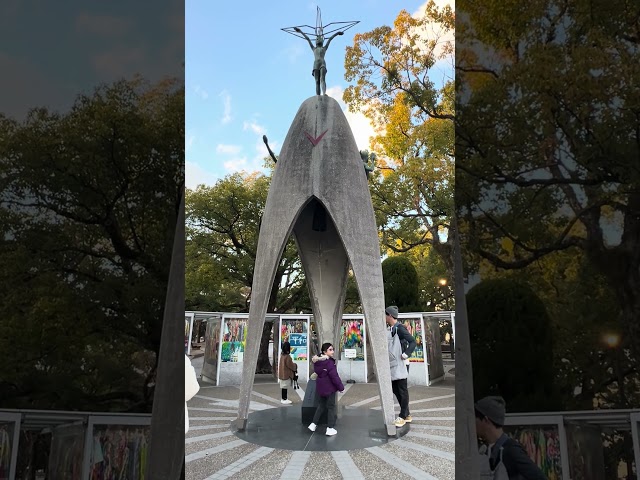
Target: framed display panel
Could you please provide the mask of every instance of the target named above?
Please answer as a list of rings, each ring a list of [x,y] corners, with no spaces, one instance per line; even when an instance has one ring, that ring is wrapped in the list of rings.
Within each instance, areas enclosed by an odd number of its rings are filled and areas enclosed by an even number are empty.
[[[191,355],[191,340],[193,329],[193,325],[195,314],[194,312],[185,312],[185,355]]]
[[[280,315],[278,333],[279,331],[278,354],[277,359],[279,360],[282,344],[286,341],[290,342],[291,350],[291,357],[298,367],[298,374],[299,380],[309,381],[309,339],[310,319],[310,315]]]
[[[48,467],[47,478],[51,480],[83,480],[89,478],[83,469],[83,457],[86,452],[85,445],[86,431],[84,426],[81,422],[73,424],[59,426],[53,429],[52,433],[51,446]]]
[[[604,448],[602,437],[602,427],[598,425],[568,422],[565,426],[570,473],[570,478],[577,480],[600,480],[606,477],[605,469]]]
[[[438,316],[431,315],[425,313],[422,314],[423,320],[423,349],[426,353],[425,357],[427,361],[427,386],[444,379],[444,368],[442,354],[440,334],[440,320]]]
[[[366,383],[368,379],[367,343],[366,334],[366,329],[364,316],[360,314],[344,314],[341,323],[339,349],[339,353],[338,372],[344,383],[347,380],[353,380],[359,383]],[[356,350],[356,357],[352,359],[346,359],[345,349]]]
[[[217,384],[220,349],[221,332],[222,322],[222,314],[213,315],[207,319],[207,323],[205,333],[205,347],[202,371],[201,375],[204,380],[210,382]]]
[[[562,416],[525,416],[507,415],[504,428],[505,433],[519,441],[531,459],[538,465],[549,480],[570,480],[569,456],[566,432]]]
[[[8,413],[0,412],[0,480],[9,480],[15,478],[19,438],[20,433],[21,413]]]
[[[630,414],[630,420],[634,453],[635,464],[636,472],[640,472],[640,412]]]
[[[429,385],[429,363],[425,361],[425,340],[424,333],[425,329],[424,320],[421,313],[402,313],[398,315],[398,321],[405,326],[407,330],[414,338],[416,342],[416,347],[409,359],[410,362],[407,382],[409,386],[417,385],[420,386],[425,386]]]
[[[216,381],[216,385],[240,385],[241,382],[247,329],[248,314],[240,314],[236,313],[228,314],[224,313],[222,317],[220,339],[220,343],[218,363],[218,372]]]
[[[89,416],[84,445],[85,445],[83,460],[83,479],[100,480],[109,480],[115,478],[125,478],[136,479],[145,478],[147,461],[150,430],[151,416]]]

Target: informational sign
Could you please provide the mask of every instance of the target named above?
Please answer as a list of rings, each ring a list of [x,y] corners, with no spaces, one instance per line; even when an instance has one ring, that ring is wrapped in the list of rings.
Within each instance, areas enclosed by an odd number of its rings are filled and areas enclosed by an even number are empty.
[[[291,333],[289,336],[289,342],[292,348],[293,347],[306,347],[306,339],[307,335],[303,333]]]
[[[294,362],[308,362],[307,343],[308,334],[307,329],[307,320],[297,319],[286,319],[282,321],[281,334],[281,346],[285,341],[289,342],[291,349],[291,357]]]
[[[345,349],[345,357],[348,359],[352,359],[357,357],[357,350],[355,349]]]

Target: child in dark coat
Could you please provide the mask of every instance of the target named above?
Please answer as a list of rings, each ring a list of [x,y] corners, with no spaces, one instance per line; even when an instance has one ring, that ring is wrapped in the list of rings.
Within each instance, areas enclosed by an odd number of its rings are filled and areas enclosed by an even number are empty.
[[[282,397],[281,404],[290,404],[293,402],[287,398],[287,390],[293,379],[297,379],[297,366],[290,355],[291,351],[290,343],[286,340],[282,346],[280,360],[278,363],[278,377],[282,393]]]
[[[317,408],[312,422],[308,427],[311,431],[315,431],[317,427],[316,423],[325,411],[327,411],[327,423],[326,436],[332,436],[338,434],[335,429],[336,417],[336,392],[344,392],[344,386],[338,374],[334,357],[335,350],[331,343],[324,343],[321,348],[321,356],[313,356],[312,360],[314,367],[314,371],[317,375],[316,386],[316,390],[319,397],[319,404]]]

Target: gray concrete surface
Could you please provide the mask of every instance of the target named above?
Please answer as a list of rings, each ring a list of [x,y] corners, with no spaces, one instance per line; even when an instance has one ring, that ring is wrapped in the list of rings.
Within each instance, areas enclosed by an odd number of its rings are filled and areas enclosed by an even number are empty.
[[[236,386],[216,387],[203,383],[198,395],[188,403],[191,429],[186,436],[186,480],[262,478],[272,480],[278,479],[293,480],[310,478],[355,479],[426,479],[453,480],[455,476],[454,452],[455,448],[455,388],[453,375],[446,375],[444,381],[433,387],[409,387],[411,410],[426,409],[445,409],[417,413],[413,417],[447,418],[438,420],[414,420],[407,435],[383,446],[363,449],[352,449],[334,452],[304,452],[305,445],[300,445],[298,450],[270,449],[240,440],[234,434],[211,436],[223,432],[231,433],[230,428],[239,404],[240,389]],[[380,408],[379,390],[376,384],[351,384],[339,398],[339,404],[354,408]],[[256,411],[266,408],[299,408],[301,401],[297,396],[289,395],[295,402],[290,406],[279,405],[280,387],[275,383],[256,385],[251,395],[250,411]],[[198,373],[203,360],[195,357],[192,362]],[[445,370],[454,368],[454,362],[445,362]],[[206,408],[220,410],[220,412],[197,410]],[[335,426],[340,436],[340,423]],[[301,383],[302,391],[307,383]]]
[[[378,234],[367,180],[360,155],[348,122],[338,102],[329,96],[313,96],[302,103],[285,138],[273,175],[262,219],[253,274],[252,296],[248,320],[238,415],[240,429],[246,424],[262,328],[277,267],[288,238],[293,232],[309,286],[313,310],[320,342],[336,342],[339,337],[348,268],[353,271],[367,324],[372,357],[380,391],[384,421],[389,435],[395,434],[386,329],[384,317],[384,294]]]

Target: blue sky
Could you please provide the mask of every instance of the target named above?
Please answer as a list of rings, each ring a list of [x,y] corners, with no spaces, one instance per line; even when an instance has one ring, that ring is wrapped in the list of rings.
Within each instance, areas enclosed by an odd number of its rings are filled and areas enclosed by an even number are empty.
[[[262,168],[264,157],[268,155],[261,136],[267,134],[272,151],[278,154],[292,120],[301,103],[316,92],[312,75],[313,53],[306,41],[284,32],[280,28],[302,25],[315,25],[317,5],[321,8],[323,23],[360,20],[358,24],[333,40],[326,54],[328,72],[326,79],[328,93],[342,103],[342,92],[348,86],[344,78],[344,56],[346,47],[353,44],[354,34],[369,31],[381,25],[391,25],[402,8],[413,14],[426,4],[425,0],[396,2],[381,0],[366,0],[342,2],[316,2],[287,0],[275,2],[213,2],[209,0],[186,0],[185,7],[186,149],[186,184],[189,189],[201,183],[208,185],[236,170],[254,171]],[[372,133],[362,115],[347,114],[359,148],[367,148],[367,139]]]

